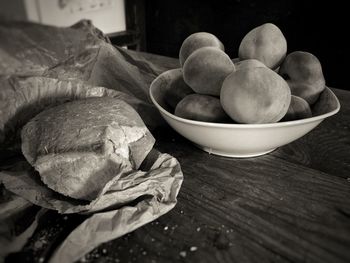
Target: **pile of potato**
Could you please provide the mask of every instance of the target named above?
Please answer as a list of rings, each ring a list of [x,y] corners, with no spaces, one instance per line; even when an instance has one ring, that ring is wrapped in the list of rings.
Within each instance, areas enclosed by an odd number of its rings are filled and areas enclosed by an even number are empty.
[[[269,123],[306,118],[312,116],[311,108],[325,87],[325,81],[319,60],[313,55],[307,52],[297,51],[287,54],[287,42],[281,30],[274,24],[266,23],[248,32],[242,40],[239,47],[238,58],[232,59],[225,53],[224,46],[220,40],[212,34],[205,32],[194,33],[185,39],[179,52],[179,56],[181,67],[180,73],[174,76],[173,84],[167,96],[167,103],[174,108],[174,114],[180,117],[194,120],[214,122],[237,123]]]

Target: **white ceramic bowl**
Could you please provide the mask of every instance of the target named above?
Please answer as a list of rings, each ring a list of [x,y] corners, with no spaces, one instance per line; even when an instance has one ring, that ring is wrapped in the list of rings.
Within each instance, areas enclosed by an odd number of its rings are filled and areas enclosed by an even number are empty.
[[[326,88],[321,95],[319,100],[312,109],[313,117],[298,120],[266,124],[235,124],[215,123],[196,121],[182,118],[174,115],[164,99],[165,93],[170,86],[169,84],[174,74],[178,74],[179,69],[174,69],[165,72],[160,75],[151,83],[150,90],[150,96],[152,101],[159,111],[162,116],[173,129],[192,142],[201,149],[210,153],[230,157],[250,157],[262,155],[270,152],[279,147],[289,143],[305,135],[321,123],[324,119],[337,113],[340,108],[340,104],[337,98],[329,88]]]

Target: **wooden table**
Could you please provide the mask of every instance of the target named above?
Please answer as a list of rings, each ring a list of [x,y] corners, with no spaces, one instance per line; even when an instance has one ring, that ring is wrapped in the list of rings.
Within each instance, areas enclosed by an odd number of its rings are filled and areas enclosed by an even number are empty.
[[[169,127],[162,128],[152,132],[157,140],[156,148],[177,158],[181,164],[184,175],[184,181],[178,197],[178,204],[172,211],[153,222],[125,236],[102,245],[84,257],[81,261],[90,262],[254,262],[350,262],[350,92],[336,89],[333,90],[341,102],[341,112],[327,119],[307,135],[298,140],[261,157],[242,159],[229,158],[212,155],[200,150]],[[8,257],[11,261],[19,258],[23,261],[43,261],[51,246],[62,240],[72,227],[83,219],[78,215],[58,215],[54,212],[50,212],[45,222],[22,252]],[[178,60],[147,54],[140,54],[155,64],[167,68],[178,67]],[[48,237],[49,243],[40,243],[43,233],[51,233]]]

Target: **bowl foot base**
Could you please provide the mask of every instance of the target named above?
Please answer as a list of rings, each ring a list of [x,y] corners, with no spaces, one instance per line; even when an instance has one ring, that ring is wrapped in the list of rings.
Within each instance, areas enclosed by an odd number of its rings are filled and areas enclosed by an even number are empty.
[[[237,158],[244,158],[255,157],[259,156],[264,155],[273,151],[278,148],[274,148],[266,151],[258,152],[245,153],[233,152],[226,152],[222,151],[207,147],[202,146],[195,144],[197,147],[211,154],[228,157]]]

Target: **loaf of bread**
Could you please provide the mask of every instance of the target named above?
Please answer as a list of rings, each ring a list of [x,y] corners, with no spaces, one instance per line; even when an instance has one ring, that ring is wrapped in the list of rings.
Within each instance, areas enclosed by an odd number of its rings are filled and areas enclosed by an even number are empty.
[[[119,99],[108,97],[100,97],[68,102],[41,112],[29,121],[23,128],[21,132],[22,146],[22,151],[27,160],[39,173],[42,181],[53,190],[67,196],[78,199],[91,200],[95,199],[105,184],[118,174],[126,174],[133,169],[137,169],[153,147],[155,140],[136,111],[127,103]]]
[[[0,149],[13,148],[19,144],[19,132],[26,123],[37,114],[46,109],[66,102],[94,97],[111,97],[123,100],[133,107],[141,117],[147,127],[151,129],[162,124],[162,119],[156,108],[152,104],[120,91],[99,87],[91,86],[80,80],[63,80],[40,77],[2,78],[0,78]]]

